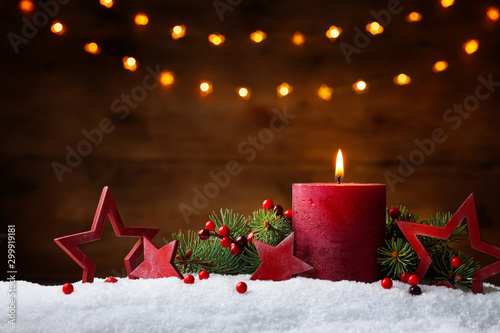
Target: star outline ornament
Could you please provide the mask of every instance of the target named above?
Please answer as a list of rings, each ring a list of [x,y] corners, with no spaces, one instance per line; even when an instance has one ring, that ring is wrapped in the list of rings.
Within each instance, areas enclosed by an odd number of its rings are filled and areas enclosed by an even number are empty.
[[[141,239],[127,256],[125,260],[129,260],[136,254],[134,254],[136,247],[140,246],[139,243],[142,244],[144,255],[144,261],[134,268],[130,268],[132,270],[128,274],[130,279],[136,279],[140,278],[147,279],[151,279],[173,277],[177,277],[183,280],[183,276],[175,264],[175,258],[179,244],[179,240],[175,240],[160,248],[158,248],[148,237],[141,237]],[[136,262],[136,259],[132,258]],[[127,267],[128,270],[130,266]]]
[[[472,192],[467,199],[462,204],[445,226],[441,227],[426,225],[414,222],[397,220],[397,224],[406,238],[415,251],[419,258],[420,262],[415,273],[422,280],[432,262],[432,259],[418,238],[417,235],[446,239],[450,237],[453,232],[461,223],[467,217],[468,232],[471,245],[472,248],[496,258],[500,259],[500,247],[482,241],[481,238],[474,196]],[[472,293],[482,293],[483,289],[483,280],[500,272],[500,260],[473,272]]]
[[[253,241],[261,259],[261,263],[251,277],[250,280],[267,280],[280,281],[289,280],[294,275],[313,269],[314,268],[294,255],[294,232],[293,232],[283,240],[276,246],[271,245],[257,240]]]
[[[151,239],[157,235],[160,229],[159,228],[139,227],[126,227],[123,223],[118,211],[116,204],[107,185],[102,191],[91,229],[87,231],[61,237],[53,239],[57,245],[63,249],[83,270],[82,279],[82,283],[93,282],[95,274],[95,265],[90,258],[85,255],[78,245],[94,241],[100,240],[102,236],[107,217],[109,218],[116,236],[121,237],[147,237]],[[142,254],[143,246],[136,246],[141,241],[140,239],[134,248],[133,257],[139,258]]]

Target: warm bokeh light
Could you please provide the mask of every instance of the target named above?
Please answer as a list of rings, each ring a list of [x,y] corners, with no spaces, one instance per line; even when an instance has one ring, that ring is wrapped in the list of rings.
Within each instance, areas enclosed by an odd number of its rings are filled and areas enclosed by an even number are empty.
[[[237,90],[238,95],[242,98],[246,100],[248,100],[250,97],[250,90],[246,87],[238,87]]]
[[[250,39],[255,43],[259,43],[266,39],[267,35],[267,34],[260,30],[258,30],[250,34]]]
[[[225,39],[225,36],[220,34],[210,34],[208,38],[211,43],[216,46],[218,46],[224,43]]]
[[[487,8],[487,10],[486,14],[489,20],[490,19],[492,21],[498,21],[500,16],[500,13],[498,7],[494,6]]]
[[[317,93],[318,97],[324,100],[330,100],[333,92],[333,89],[327,85],[326,84],[322,84],[317,91]]]
[[[208,81],[205,80],[200,83],[200,91],[203,97],[209,94],[213,91],[212,83],[209,81]]]
[[[137,68],[137,62],[135,58],[126,56],[122,58],[123,66],[126,69],[130,71],[135,71]]]
[[[35,7],[32,1],[30,0],[23,0],[19,2],[19,7],[22,12],[27,13],[31,12],[33,11]]]
[[[297,33],[296,31],[292,37],[292,41],[295,45],[300,46],[304,44],[306,39],[306,38],[302,33],[297,31]]]
[[[455,1],[453,0],[440,0],[442,6],[445,8],[449,7],[453,5]]]
[[[355,92],[359,94],[366,92],[368,88],[368,86],[366,82],[362,80],[359,80],[355,82],[352,87]]]
[[[371,22],[366,25],[366,30],[372,34],[372,35],[376,35],[381,34],[384,30],[384,28],[379,23],[374,21],[375,22]]]
[[[448,62],[446,61],[437,61],[433,66],[432,70],[436,73],[439,72],[446,70],[448,67]]]
[[[337,154],[335,168],[335,180],[337,183],[341,183],[342,179],[343,181],[344,173],[343,159],[342,154],[340,148]]]
[[[342,29],[336,26],[333,26],[333,25],[327,30],[326,35],[328,38],[333,40],[339,37],[342,32]]]
[[[479,42],[475,39],[469,39],[471,40],[467,40],[463,45],[463,47],[465,51],[467,54],[471,54],[475,53],[478,49],[479,45]]]
[[[149,19],[147,15],[143,13],[137,13],[135,17],[135,24],[138,25],[147,25],[149,21]]]
[[[86,52],[93,54],[99,54],[100,52],[100,47],[94,42],[89,43],[85,44],[84,48]]]
[[[58,35],[62,35],[64,33],[65,29],[62,23],[58,22],[59,21],[54,21],[51,27],[51,31],[56,34]]]
[[[160,81],[163,86],[169,86],[173,84],[174,82],[174,75],[172,72],[168,71],[162,71],[160,75]]]
[[[107,8],[111,8],[114,4],[113,0],[100,0],[100,4],[105,7]]]
[[[292,92],[293,88],[287,83],[285,82],[283,83],[277,87],[277,94],[279,97],[283,97],[288,95]]]
[[[398,85],[406,85],[410,84],[411,80],[411,78],[407,75],[403,73],[400,74],[394,77],[394,83]]]
[[[184,25],[177,25],[173,27],[170,32],[173,39],[176,40],[185,36],[186,28]]]
[[[416,12],[410,12],[406,17],[406,21],[409,22],[417,22],[421,21],[422,17],[422,15],[420,13]]]

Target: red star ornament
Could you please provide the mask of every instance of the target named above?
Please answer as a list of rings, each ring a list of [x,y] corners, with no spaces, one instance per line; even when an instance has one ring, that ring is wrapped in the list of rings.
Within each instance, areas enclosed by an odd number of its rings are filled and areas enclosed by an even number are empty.
[[[431,258],[417,237],[417,235],[446,239],[450,237],[453,232],[466,217],[469,230],[469,236],[472,248],[494,257],[500,259],[500,247],[484,242],[481,239],[474,197],[472,193],[464,202],[444,227],[439,227],[427,225],[406,221],[396,221],[399,227],[421,260],[415,273],[422,279],[426,273],[432,261]],[[472,289],[472,293],[482,293],[484,279],[500,273],[500,261],[494,263],[480,269],[473,274]]]
[[[249,280],[266,280],[281,281],[290,279],[294,275],[314,268],[293,255],[294,249],[294,232],[284,239],[281,243],[276,246],[273,246],[257,240],[254,241],[257,251],[262,262]]]
[[[159,228],[131,227],[125,227],[122,221],[113,198],[107,186],[103,189],[90,231],[83,232],[54,239],[54,240],[83,270],[82,283],[93,282],[95,274],[95,265],[78,247],[79,244],[87,243],[101,239],[106,219],[108,216],[116,236],[121,237],[147,237],[152,239],[159,232]],[[132,255],[139,258],[142,253],[142,246],[134,246],[136,252]]]
[[[174,263],[176,253],[179,245],[179,241],[175,240],[164,246],[160,249],[149,239],[145,237],[142,237],[144,249],[144,261],[129,274],[130,278],[134,278],[153,279],[170,277],[174,276],[182,279],[183,277],[179,270],[177,268]],[[133,255],[134,249],[133,249],[129,255]]]

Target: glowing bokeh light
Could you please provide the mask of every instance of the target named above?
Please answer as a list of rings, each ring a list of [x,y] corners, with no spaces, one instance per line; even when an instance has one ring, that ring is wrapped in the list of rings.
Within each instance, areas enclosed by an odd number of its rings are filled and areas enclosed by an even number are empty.
[[[250,34],[250,39],[255,43],[259,43],[266,39],[267,35],[267,34],[260,30],[258,30]]]
[[[126,69],[130,71],[135,71],[137,68],[137,62],[135,58],[126,56],[122,58],[123,66]]]
[[[407,75],[403,73],[400,74],[394,77],[394,83],[398,85],[406,85],[410,84],[411,80],[411,78]]]
[[[107,8],[111,8],[114,4],[113,0],[100,0],[100,4],[105,7]]]
[[[317,91],[317,93],[318,97],[326,101],[330,100],[332,96],[333,92],[333,89],[327,85],[326,84],[322,84]]]
[[[371,22],[366,25],[366,30],[372,34],[372,35],[376,35],[381,34],[384,30],[384,28],[379,23],[374,21],[375,22]]]
[[[448,67],[448,63],[449,62],[441,60],[443,61],[438,61],[434,64],[432,69],[435,73],[443,71],[447,69]]]
[[[292,41],[295,45],[300,46],[304,44],[306,39],[306,37],[300,32],[295,32],[293,36],[292,37]]]
[[[171,30],[171,35],[174,40],[176,40],[185,36],[186,31],[186,27],[183,25],[175,25]]]
[[[174,82],[174,75],[172,72],[168,71],[162,71],[160,75],[160,81],[163,86],[169,86],[173,84]]]
[[[143,13],[137,13],[134,20],[136,25],[141,25],[143,26],[148,24],[149,23],[149,19],[147,15]]]
[[[283,83],[277,87],[277,94],[279,97],[283,97],[288,95],[292,92],[293,88],[287,83],[285,82]]]
[[[409,22],[417,22],[421,21],[422,17],[422,15],[420,13],[416,12],[410,12],[406,17],[406,21]]]
[[[467,40],[463,45],[463,48],[467,54],[471,54],[475,53],[478,49],[479,45],[479,42],[475,39],[469,39],[471,40]]]
[[[100,52],[100,47],[95,42],[92,42],[85,44],[84,48],[86,52],[90,53],[91,54],[99,54]]]
[[[225,40],[225,36],[220,34],[210,34],[208,38],[211,43],[216,46],[219,46],[223,44]]]
[[[54,34],[61,35],[64,33],[65,28],[62,23],[61,23],[58,21],[54,21],[51,27],[51,30]]]
[[[489,20],[490,19],[492,21],[498,21],[500,17],[500,12],[498,8],[499,7],[494,6],[487,8],[486,14]]]
[[[339,37],[342,32],[342,29],[336,26],[333,25],[327,30],[326,35],[329,39],[333,40]]]

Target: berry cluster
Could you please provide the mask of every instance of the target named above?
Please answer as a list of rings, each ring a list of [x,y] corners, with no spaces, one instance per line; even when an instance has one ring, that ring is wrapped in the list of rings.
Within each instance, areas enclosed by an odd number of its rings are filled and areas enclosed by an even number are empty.
[[[263,209],[271,210],[272,209],[275,213],[276,211],[276,216],[284,216],[287,220],[291,221],[292,219],[292,210],[289,209],[284,211],[283,207],[281,205],[277,204],[275,205],[273,201],[270,199],[265,199],[262,204]]]
[[[230,252],[234,255],[239,255],[247,245],[248,241],[247,237],[239,236],[235,239],[231,237],[230,233],[230,229],[227,225],[223,225],[218,229],[218,233],[214,231],[216,227],[215,223],[210,220],[205,224],[205,228],[199,231],[198,235],[201,240],[206,240],[211,236],[220,238],[220,242],[221,246],[230,248]],[[253,233],[249,233],[248,237],[253,237]]]
[[[409,290],[410,294],[415,295],[419,295],[422,293],[421,288],[417,285],[421,282],[420,281],[419,277],[415,274],[411,274],[410,272],[406,271],[400,275],[400,279],[402,282],[406,282],[411,285],[410,286]],[[390,278],[386,277],[381,282],[382,287],[385,289],[391,289],[393,285],[393,281]]]

